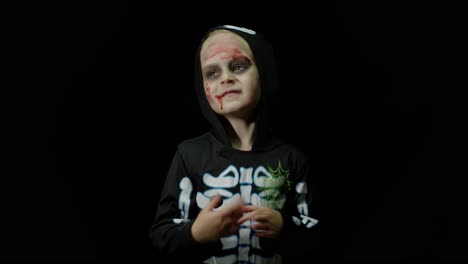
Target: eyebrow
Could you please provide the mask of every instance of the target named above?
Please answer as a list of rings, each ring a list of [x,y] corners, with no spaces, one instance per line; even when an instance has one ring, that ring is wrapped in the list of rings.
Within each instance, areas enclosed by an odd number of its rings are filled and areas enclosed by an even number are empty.
[[[246,62],[250,65],[252,64],[251,59],[248,57],[244,55],[241,56],[232,58],[229,62],[230,63],[234,62],[232,61],[242,60]],[[212,69],[218,67],[217,63],[210,63],[212,64],[208,64],[203,67],[202,66],[202,71],[204,71],[208,69]]]
[[[209,64],[203,67],[202,70],[203,71],[210,70],[218,67],[217,64],[213,63],[211,64]]]

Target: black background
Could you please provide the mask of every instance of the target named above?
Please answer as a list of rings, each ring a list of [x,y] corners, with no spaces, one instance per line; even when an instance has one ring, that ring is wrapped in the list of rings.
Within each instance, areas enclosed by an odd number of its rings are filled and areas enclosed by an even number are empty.
[[[4,141],[10,148],[5,148],[4,185],[1,260],[127,260],[148,263],[160,261],[149,240],[148,233],[164,178],[177,145],[181,140],[199,135],[209,128],[199,112],[192,84],[194,51],[205,30],[215,25],[232,24],[260,31],[273,43],[277,54],[282,94],[282,113],[276,118],[277,132],[305,150],[311,155],[321,203],[320,252],[310,254],[311,261],[384,260],[467,260],[461,216],[463,212],[462,185],[456,180],[464,174],[454,170],[457,137],[448,118],[454,113],[446,110],[457,104],[446,99],[452,96],[447,71],[452,65],[443,60],[453,52],[449,30],[458,20],[443,7],[385,1],[323,1],[306,4],[300,1],[279,4],[225,3],[208,2],[163,4],[150,1],[111,1],[21,5],[8,24],[12,34],[4,40],[12,46],[5,52],[14,57],[5,74],[14,81],[5,83],[5,90],[15,93],[13,97],[5,96]]]

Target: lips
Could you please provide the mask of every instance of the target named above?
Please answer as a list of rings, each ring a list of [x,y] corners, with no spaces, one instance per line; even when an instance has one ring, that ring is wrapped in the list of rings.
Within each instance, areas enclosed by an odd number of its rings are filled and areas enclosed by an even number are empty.
[[[240,92],[240,90],[228,90],[226,91],[219,96],[219,97],[223,97],[231,94],[239,94]]]

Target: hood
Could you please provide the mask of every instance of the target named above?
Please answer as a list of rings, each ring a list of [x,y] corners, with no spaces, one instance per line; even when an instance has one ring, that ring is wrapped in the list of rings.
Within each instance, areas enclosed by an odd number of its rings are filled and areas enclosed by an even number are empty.
[[[230,31],[242,37],[249,45],[258,69],[261,89],[261,94],[259,102],[257,106],[257,113],[252,150],[253,151],[265,150],[273,147],[272,117],[275,103],[275,99],[278,91],[278,85],[276,65],[273,48],[269,42],[259,33],[249,29],[227,25],[214,27],[208,30],[203,38],[196,51],[195,60],[195,88],[202,114],[211,125],[213,135],[223,144],[228,148],[231,148],[231,143],[226,130],[223,125],[225,118],[217,114],[210,106],[204,91],[201,67],[200,56],[201,47],[209,33],[218,29],[222,29]]]

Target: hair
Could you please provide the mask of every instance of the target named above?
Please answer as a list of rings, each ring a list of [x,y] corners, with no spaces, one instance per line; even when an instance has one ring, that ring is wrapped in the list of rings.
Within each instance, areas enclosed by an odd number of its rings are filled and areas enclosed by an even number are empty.
[[[255,55],[253,52],[252,48],[245,38],[236,33],[229,30],[223,29],[216,29],[211,31],[203,38],[202,43],[202,47],[204,45],[208,38],[215,35],[224,33],[228,33],[235,36],[244,44],[250,49],[251,55],[254,57],[252,58],[255,62]],[[203,49],[199,49],[201,54],[201,50]]]

